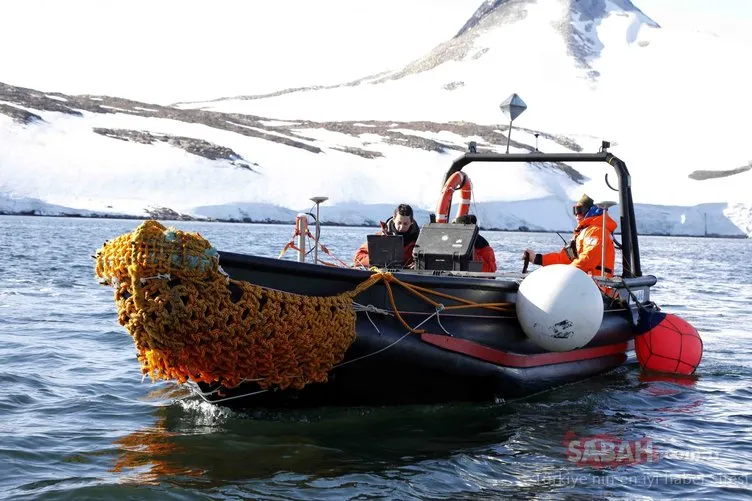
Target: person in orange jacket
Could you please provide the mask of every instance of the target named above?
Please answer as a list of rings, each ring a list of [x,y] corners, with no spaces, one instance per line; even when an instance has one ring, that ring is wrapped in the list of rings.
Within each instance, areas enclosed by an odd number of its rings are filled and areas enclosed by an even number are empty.
[[[473,261],[482,261],[482,272],[497,272],[495,253],[493,249],[485,238],[479,234],[478,234],[474,244],[473,257]],[[467,214],[469,215],[457,216],[452,223],[463,224],[477,224],[477,219],[475,215]]]
[[[605,218],[606,238],[603,242],[603,231],[604,217],[603,210],[594,205],[594,201],[585,193],[572,208],[578,222],[572,241],[559,252],[543,254],[537,253],[532,249],[526,249],[523,254],[523,259],[527,258],[534,264],[545,266],[553,264],[570,264],[577,267],[590,275],[599,276],[603,270],[605,276],[612,277],[614,272],[615,248],[612,233],[617,228],[617,223],[606,213]],[[601,263],[603,251],[605,246],[605,266]]]
[[[379,235],[401,235],[403,238],[403,267],[408,268],[413,267],[413,259],[412,252],[419,234],[419,227],[414,219],[412,206],[405,204],[399,204],[392,215],[386,222],[380,222],[381,228],[376,234]],[[370,266],[367,241],[357,249],[354,258],[354,266]]]

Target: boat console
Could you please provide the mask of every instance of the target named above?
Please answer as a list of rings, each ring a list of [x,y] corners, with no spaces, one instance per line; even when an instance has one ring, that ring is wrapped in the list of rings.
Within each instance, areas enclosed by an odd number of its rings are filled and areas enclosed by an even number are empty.
[[[413,251],[413,255],[416,270],[481,271],[482,263],[478,261],[473,261],[473,251],[478,232],[478,228],[476,224],[437,223],[431,222],[422,227]]]

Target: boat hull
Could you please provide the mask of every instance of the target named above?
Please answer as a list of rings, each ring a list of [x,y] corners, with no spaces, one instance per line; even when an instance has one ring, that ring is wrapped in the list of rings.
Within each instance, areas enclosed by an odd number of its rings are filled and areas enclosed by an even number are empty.
[[[394,275],[405,283],[477,303],[508,303],[513,307],[505,312],[473,307],[456,310],[443,310],[395,283],[390,288],[394,302],[407,324],[425,331],[421,334],[413,333],[394,316],[389,290],[384,283],[377,283],[354,298],[357,307],[356,338],[343,359],[329,374],[327,383],[311,383],[300,389],[262,389],[255,383],[249,382],[228,389],[218,384],[199,384],[200,394],[207,400],[238,408],[280,406],[343,405],[367,405],[446,402],[451,401],[490,401],[522,397],[600,374],[623,364],[636,332],[635,317],[629,307],[607,308],[599,332],[585,348],[554,354],[536,346],[522,331],[513,308],[520,278],[482,278],[432,275],[406,272]],[[352,290],[372,274],[367,271],[329,267],[222,252],[220,262],[231,278],[289,292],[307,295],[332,295]],[[649,287],[655,278],[634,279],[633,286]],[[433,295],[437,302],[456,303]]]

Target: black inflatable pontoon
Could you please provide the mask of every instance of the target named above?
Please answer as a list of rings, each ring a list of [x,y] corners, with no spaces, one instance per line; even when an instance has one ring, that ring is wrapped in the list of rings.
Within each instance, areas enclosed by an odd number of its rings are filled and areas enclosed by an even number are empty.
[[[529,162],[599,162],[613,167],[618,178],[622,265],[622,275],[609,280],[597,279],[619,292],[620,301],[606,301],[602,324],[594,338],[583,348],[562,352],[549,352],[536,345],[525,335],[512,308],[506,312],[477,308],[441,311],[400,287],[392,287],[394,302],[409,325],[425,330],[422,334],[411,333],[394,317],[386,286],[381,282],[354,297],[357,304],[356,337],[345,357],[330,373],[328,382],[311,384],[299,390],[261,389],[251,381],[229,389],[219,384],[199,384],[200,395],[210,401],[236,407],[421,403],[455,401],[488,401],[520,397],[593,376],[623,364],[632,345],[641,313],[656,308],[650,301],[649,288],[657,282],[655,276],[642,276],[629,174],[624,163],[608,151],[593,154],[512,154],[468,153],[456,160],[446,174],[445,179],[472,162],[500,163]],[[328,296],[352,290],[371,275],[367,270],[340,268],[232,253],[220,252],[220,264],[231,278],[274,289],[306,295]],[[405,270],[394,273],[403,282],[478,303],[508,303],[514,305],[523,273],[492,275],[464,270]]]

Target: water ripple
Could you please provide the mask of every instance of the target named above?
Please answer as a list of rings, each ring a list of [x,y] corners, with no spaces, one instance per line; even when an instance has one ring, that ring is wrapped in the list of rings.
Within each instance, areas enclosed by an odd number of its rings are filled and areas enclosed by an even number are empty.
[[[117,323],[112,290],[96,284],[91,254],[106,240],[137,227],[138,221],[0,217],[0,235],[11,235],[5,254],[12,257],[13,267],[0,262],[0,377],[6,382],[0,402],[0,445],[1,487],[6,499],[396,499],[490,499],[675,498],[740,499],[752,495],[747,471],[752,461],[751,421],[752,387],[748,384],[752,331],[752,241],[640,237],[644,269],[661,279],[652,296],[667,311],[680,314],[698,328],[704,339],[705,353],[699,376],[691,380],[643,376],[634,360],[609,374],[521,400],[491,405],[456,405],[234,412],[202,402],[185,387],[142,380],[132,340]],[[252,235],[256,252],[276,253],[290,238],[289,227],[191,223],[180,223],[181,228],[200,232],[222,249],[247,253]],[[631,443],[647,440],[658,456],[649,462],[617,466],[594,466],[571,460],[571,438],[610,437]],[[483,232],[496,250],[501,269],[519,269],[519,252],[533,237],[539,246],[561,247],[556,235]],[[345,260],[365,238],[367,228],[326,228],[327,245]],[[735,255],[738,270],[707,257]]]

